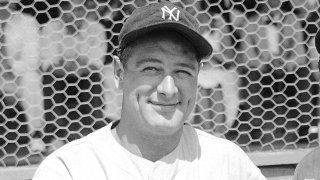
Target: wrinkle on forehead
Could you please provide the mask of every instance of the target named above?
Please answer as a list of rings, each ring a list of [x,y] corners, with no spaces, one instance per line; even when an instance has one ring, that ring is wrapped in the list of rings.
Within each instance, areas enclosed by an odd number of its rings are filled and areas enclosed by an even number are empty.
[[[186,38],[179,33],[178,33],[174,31],[158,31],[156,32],[152,32],[145,35],[137,39],[132,45],[135,46],[139,44],[150,43],[157,44],[153,42],[170,42],[175,44],[178,45],[179,49],[174,50],[167,47],[163,45],[159,47],[159,50],[163,52],[173,52],[173,53],[177,50],[178,50],[184,54],[189,54],[195,57],[196,59],[196,52],[195,48],[191,42]],[[156,43],[159,44],[161,43]]]
[[[196,55],[187,47],[183,44],[177,44],[173,42],[170,40],[160,40],[153,43],[152,41],[148,41],[142,42],[138,44],[134,47],[136,50],[134,54],[139,56],[139,60],[136,62],[136,66],[138,66],[146,62],[161,63],[163,62],[159,60],[161,59],[166,59],[171,60],[169,59],[175,58],[177,61],[173,64],[176,65],[194,70],[198,69],[194,67],[198,62],[196,59]],[[179,62],[179,59],[183,61]],[[157,52],[159,53],[154,53]]]

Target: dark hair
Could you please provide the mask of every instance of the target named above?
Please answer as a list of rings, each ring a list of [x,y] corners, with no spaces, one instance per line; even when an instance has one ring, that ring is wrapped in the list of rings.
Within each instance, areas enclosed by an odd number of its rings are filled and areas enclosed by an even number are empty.
[[[133,48],[133,47],[130,43],[129,45],[121,49],[119,47],[117,50],[117,54],[120,60],[123,65],[124,68],[126,68],[127,64],[127,62],[132,52]]]

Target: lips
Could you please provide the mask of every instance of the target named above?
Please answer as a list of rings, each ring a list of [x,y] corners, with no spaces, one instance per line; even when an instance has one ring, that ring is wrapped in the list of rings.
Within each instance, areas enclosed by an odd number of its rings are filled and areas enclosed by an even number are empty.
[[[179,102],[161,102],[149,101],[149,103],[153,105],[157,110],[166,111],[171,111],[175,110],[175,108],[181,103]]]
[[[179,102],[175,102],[169,103],[165,102],[167,103],[160,102],[156,102],[150,101],[151,104],[161,106],[175,106],[179,104]]]

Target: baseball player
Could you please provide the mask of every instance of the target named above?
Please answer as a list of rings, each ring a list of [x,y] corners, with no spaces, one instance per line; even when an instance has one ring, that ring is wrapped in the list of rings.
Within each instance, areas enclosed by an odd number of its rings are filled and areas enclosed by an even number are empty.
[[[123,91],[122,111],[119,119],[81,139],[72,142],[64,146],[53,153],[42,162],[34,176],[33,180],[46,179],[76,180],[85,179],[165,179],[202,180],[222,179],[266,180],[260,171],[238,146],[227,140],[216,137],[196,129],[185,123],[195,105],[198,75],[202,60],[210,55],[212,51],[211,45],[200,35],[198,30],[199,26],[195,18],[183,9],[169,2],[159,2],[135,10],[125,23],[119,35],[119,56],[114,57],[115,78],[119,88]]]

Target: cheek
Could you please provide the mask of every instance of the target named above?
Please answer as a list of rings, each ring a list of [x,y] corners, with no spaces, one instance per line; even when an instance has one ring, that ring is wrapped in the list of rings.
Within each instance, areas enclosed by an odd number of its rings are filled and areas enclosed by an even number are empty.
[[[183,94],[188,95],[186,96],[191,97],[195,96],[197,89],[197,79],[195,79],[181,83],[181,87],[183,88],[181,88],[183,92]]]
[[[129,100],[135,102],[139,103],[139,102],[144,100],[149,95],[152,90],[152,86],[148,85],[139,85],[137,86],[136,86],[132,88],[127,90],[126,94],[129,96]]]
[[[188,111],[193,108],[194,105],[196,101],[197,85],[197,80],[192,80],[194,81],[189,81],[182,84],[181,85],[180,93],[182,97],[182,100],[183,98],[185,103],[184,103],[187,107]]]

